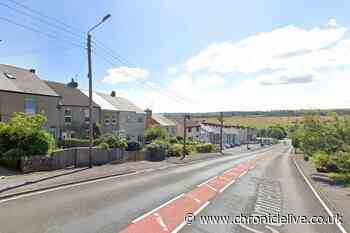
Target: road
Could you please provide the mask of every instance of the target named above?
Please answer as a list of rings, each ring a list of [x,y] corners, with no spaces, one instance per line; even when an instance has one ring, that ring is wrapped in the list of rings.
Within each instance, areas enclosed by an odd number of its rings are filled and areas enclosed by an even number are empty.
[[[28,233],[55,232],[114,233],[122,231],[126,232],[137,232],[133,230],[128,231],[133,220],[173,199],[183,193],[190,193],[198,185],[234,167],[257,158],[264,158],[257,161],[257,166],[222,192],[218,193],[208,206],[199,215],[229,215],[243,212],[249,214],[254,207],[261,182],[273,182],[280,188],[282,213],[288,212],[309,215],[322,214],[326,215],[318,201],[313,197],[309,189],[290,162],[289,157],[282,155],[287,146],[277,146],[260,152],[255,152],[192,163],[163,170],[132,175],[47,192],[7,201],[0,201],[0,233],[13,233],[24,232]],[[194,225],[182,227],[179,232],[251,232],[236,225],[202,225],[195,221]],[[276,232],[338,232],[336,226],[299,225],[281,226]],[[141,220],[138,224],[139,232],[157,232],[144,227]],[[162,218],[157,212],[153,214],[162,228],[166,230],[164,222],[157,220]],[[172,209],[174,214],[169,216],[175,218],[176,211]]]

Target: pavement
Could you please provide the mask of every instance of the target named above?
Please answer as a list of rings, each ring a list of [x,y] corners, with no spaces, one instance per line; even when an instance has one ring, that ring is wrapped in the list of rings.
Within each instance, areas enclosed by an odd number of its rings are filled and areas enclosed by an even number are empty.
[[[207,159],[182,165],[173,165],[166,169],[154,170],[105,179],[62,187],[0,200],[0,233],[25,232],[32,233],[49,232],[97,232],[101,233],[118,232],[127,229],[133,220],[160,206],[183,193],[189,193],[194,190],[197,185],[251,160],[257,156],[268,155],[279,148],[272,147],[261,150],[213,159]],[[223,185],[220,183],[212,185]]]
[[[153,170],[159,170],[169,168],[174,166],[177,164],[185,164],[208,159],[216,159],[225,156],[229,156],[246,152],[246,146],[242,146],[226,150],[224,154],[218,153],[197,154],[188,156],[183,160],[176,157],[169,157],[166,161],[154,162],[144,161],[132,162],[128,162],[120,164],[109,164],[101,166],[96,166],[91,169],[83,168],[71,168],[45,172],[36,172],[27,174],[23,174],[8,170],[0,166],[0,199],[5,197],[51,188],[99,179],[104,178],[118,176],[125,174],[140,172],[145,172]],[[249,151],[255,151],[261,149],[260,146],[252,145],[252,149]]]

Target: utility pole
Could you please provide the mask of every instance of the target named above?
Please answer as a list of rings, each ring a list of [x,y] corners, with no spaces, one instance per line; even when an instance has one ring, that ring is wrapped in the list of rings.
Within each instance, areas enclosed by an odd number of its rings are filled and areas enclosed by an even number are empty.
[[[89,89],[89,153],[88,151],[89,159],[89,168],[92,168],[92,157],[93,137],[93,116],[92,87],[92,73],[91,44],[91,31],[95,29],[109,18],[112,16],[108,14],[104,17],[103,17],[101,21],[90,29],[87,34],[87,41],[88,69]]]
[[[248,137],[249,129],[247,126],[246,131],[246,146],[247,150],[250,150],[249,145]]]
[[[183,153],[181,159],[182,161],[186,156],[186,145],[187,129],[187,122],[186,122],[190,117],[189,115],[185,114],[183,118],[183,125],[184,129],[183,134],[184,134],[183,141]]]
[[[223,112],[220,112],[220,153],[224,153],[222,152],[223,150],[223,131],[224,123],[223,116]]]
[[[87,43],[88,59],[88,69],[89,89],[89,168],[92,168],[92,157],[93,137],[93,121],[92,116],[93,112],[92,97],[92,67],[91,62],[92,64],[91,57],[91,35],[92,34],[88,33]]]

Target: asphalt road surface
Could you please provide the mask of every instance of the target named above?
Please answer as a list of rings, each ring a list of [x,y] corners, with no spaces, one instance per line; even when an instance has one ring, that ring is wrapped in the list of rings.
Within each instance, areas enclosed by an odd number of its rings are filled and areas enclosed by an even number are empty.
[[[319,203],[313,196],[308,188],[293,166],[288,156],[283,155],[287,146],[277,146],[263,151],[186,164],[163,170],[132,175],[47,192],[7,201],[0,201],[0,233],[13,233],[24,232],[29,233],[54,232],[115,233],[126,229],[133,220],[169,201],[180,194],[189,192],[203,182],[216,176],[233,167],[255,158],[264,158],[257,161],[257,166],[215,197],[207,207],[198,215],[230,215],[242,213],[252,214],[256,208],[258,197],[265,197],[264,192],[269,192],[272,188],[278,195],[278,201],[272,200],[275,207],[283,213],[293,213],[301,215],[322,215],[327,216]],[[265,226],[242,226],[228,224],[214,225],[204,225],[196,221],[193,225],[182,228],[179,232],[255,232],[247,229],[257,228],[259,232],[337,232],[337,228],[333,225],[286,225],[275,227],[276,231],[271,231]],[[140,232],[150,232],[141,228]],[[265,204],[267,200],[262,200]]]

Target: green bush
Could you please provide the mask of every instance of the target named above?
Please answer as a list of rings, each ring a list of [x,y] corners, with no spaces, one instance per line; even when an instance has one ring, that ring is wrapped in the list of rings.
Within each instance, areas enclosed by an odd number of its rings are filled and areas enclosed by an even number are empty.
[[[45,155],[53,151],[55,147],[55,142],[53,136],[49,133],[42,130],[37,130],[39,131],[35,131],[27,137],[21,141],[19,143],[18,147],[24,151],[25,151],[28,156],[33,155]]]
[[[195,147],[197,152],[202,153],[209,153],[214,151],[214,145],[209,143],[205,143],[203,144],[199,144],[195,146],[197,147]]]
[[[174,156],[178,157],[182,155],[183,151],[183,145],[179,144],[172,144],[169,149],[169,154],[170,156]]]
[[[39,114],[36,114],[28,116],[23,113],[14,113],[12,118],[10,119],[9,123],[0,123],[0,153],[10,155],[14,152],[8,153],[7,152],[13,149],[19,149],[26,152],[26,156],[38,155],[42,155],[46,154],[51,151],[55,148],[55,144],[54,139],[51,134],[47,133],[43,128],[47,118]]]
[[[59,140],[58,145],[61,148],[66,148],[83,147],[89,147],[89,140],[85,139],[80,139],[72,138],[70,139],[63,139]],[[94,144],[95,146],[95,141]]]
[[[329,155],[324,152],[318,152],[311,157],[311,161],[315,164],[316,168],[321,169],[326,169],[327,166],[330,159]]]
[[[146,129],[144,134],[146,142],[151,142],[157,139],[163,140],[167,139],[168,135],[167,131],[165,129],[158,126],[154,126]]]
[[[101,143],[97,146],[97,148],[104,149],[110,149],[109,145],[107,143],[103,142]]]
[[[171,144],[176,144],[180,142],[176,139],[178,138],[170,138],[169,141]]]
[[[151,143],[146,146],[146,150],[151,161],[159,161],[164,160],[168,153],[169,147],[170,147],[169,143],[165,140],[161,140],[157,139],[158,140],[155,140]]]
[[[127,140],[118,135],[113,134],[113,135],[108,134],[106,135],[105,135],[96,140],[96,144],[106,143],[108,144],[110,148],[119,148],[123,149],[127,148],[128,145]]]

